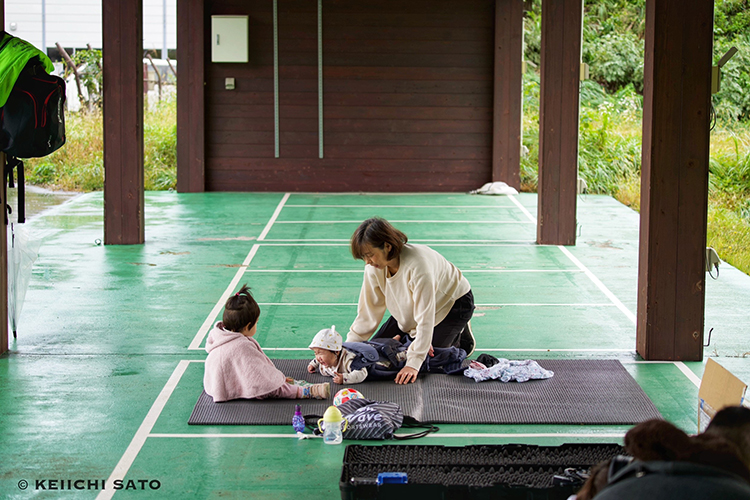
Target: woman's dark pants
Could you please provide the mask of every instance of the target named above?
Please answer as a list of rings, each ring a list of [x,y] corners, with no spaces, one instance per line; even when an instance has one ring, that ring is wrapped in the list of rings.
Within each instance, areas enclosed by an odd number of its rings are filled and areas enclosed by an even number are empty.
[[[471,289],[468,293],[456,300],[448,314],[439,324],[434,327],[432,342],[432,347],[450,347],[454,346],[458,347],[461,335],[472,316],[475,308],[473,295]],[[397,321],[391,315],[372,338],[392,338],[399,334],[403,342],[407,334],[399,329]]]

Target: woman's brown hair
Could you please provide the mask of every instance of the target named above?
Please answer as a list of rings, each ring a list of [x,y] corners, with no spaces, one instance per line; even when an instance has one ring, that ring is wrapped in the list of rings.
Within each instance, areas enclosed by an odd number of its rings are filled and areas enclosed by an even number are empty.
[[[387,256],[388,261],[398,257],[404,245],[408,240],[407,236],[402,232],[393,227],[389,222],[384,219],[377,217],[364,220],[351,236],[351,253],[355,259],[364,260],[364,248],[368,246],[374,248],[383,249],[386,243],[390,244],[391,248]]]

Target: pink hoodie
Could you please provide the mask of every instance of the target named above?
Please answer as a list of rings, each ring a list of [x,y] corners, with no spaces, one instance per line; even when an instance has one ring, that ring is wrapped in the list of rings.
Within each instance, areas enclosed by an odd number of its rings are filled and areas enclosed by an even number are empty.
[[[203,382],[206,393],[212,396],[216,403],[238,398],[249,399],[261,397],[278,389],[287,382],[285,375],[273,365],[272,361],[265,355],[257,341],[240,333],[225,330],[222,323],[218,322],[208,336],[206,344],[207,357],[205,363],[204,381]]]

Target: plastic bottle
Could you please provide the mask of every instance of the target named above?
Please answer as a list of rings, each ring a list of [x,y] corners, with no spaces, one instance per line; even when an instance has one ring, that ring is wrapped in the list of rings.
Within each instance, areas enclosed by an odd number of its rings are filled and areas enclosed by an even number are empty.
[[[324,414],[323,418],[318,421],[318,428],[322,431],[325,444],[341,444],[343,437],[343,431],[347,429],[348,424],[347,420],[343,417],[339,409],[335,406],[330,406]],[[345,424],[342,430],[342,422]],[[321,428],[321,423],[323,424]]]
[[[295,405],[295,412],[293,417],[292,422],[293,429],[297,432],[304,432],[305,428],[305,422],[304,418],[301,413],[300,405]]]

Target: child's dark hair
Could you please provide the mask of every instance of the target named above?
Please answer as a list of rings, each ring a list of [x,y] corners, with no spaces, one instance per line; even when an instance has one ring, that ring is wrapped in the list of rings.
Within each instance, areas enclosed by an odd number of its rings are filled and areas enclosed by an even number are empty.
[[[245,327],[249,325],[250,328],[255,325],[260,315],[260,307],[251,294],[249,287],[245,284],[237,293],[229,298],[226,303],[222,321],[225,329],[234,332],[239,332]]]
[[[387,256],[388,261],[398,257],[404,245],[408,240],[407,236],[402,232],[395,228],[386,220],[378,217],[374,217],[366,220],[356,229],[351,239],[351,252],[354,258],[359,260],[363,260],[364,248],[368,246],[374,248],[383,249],[386,243],[390,244],[391,248]]]

